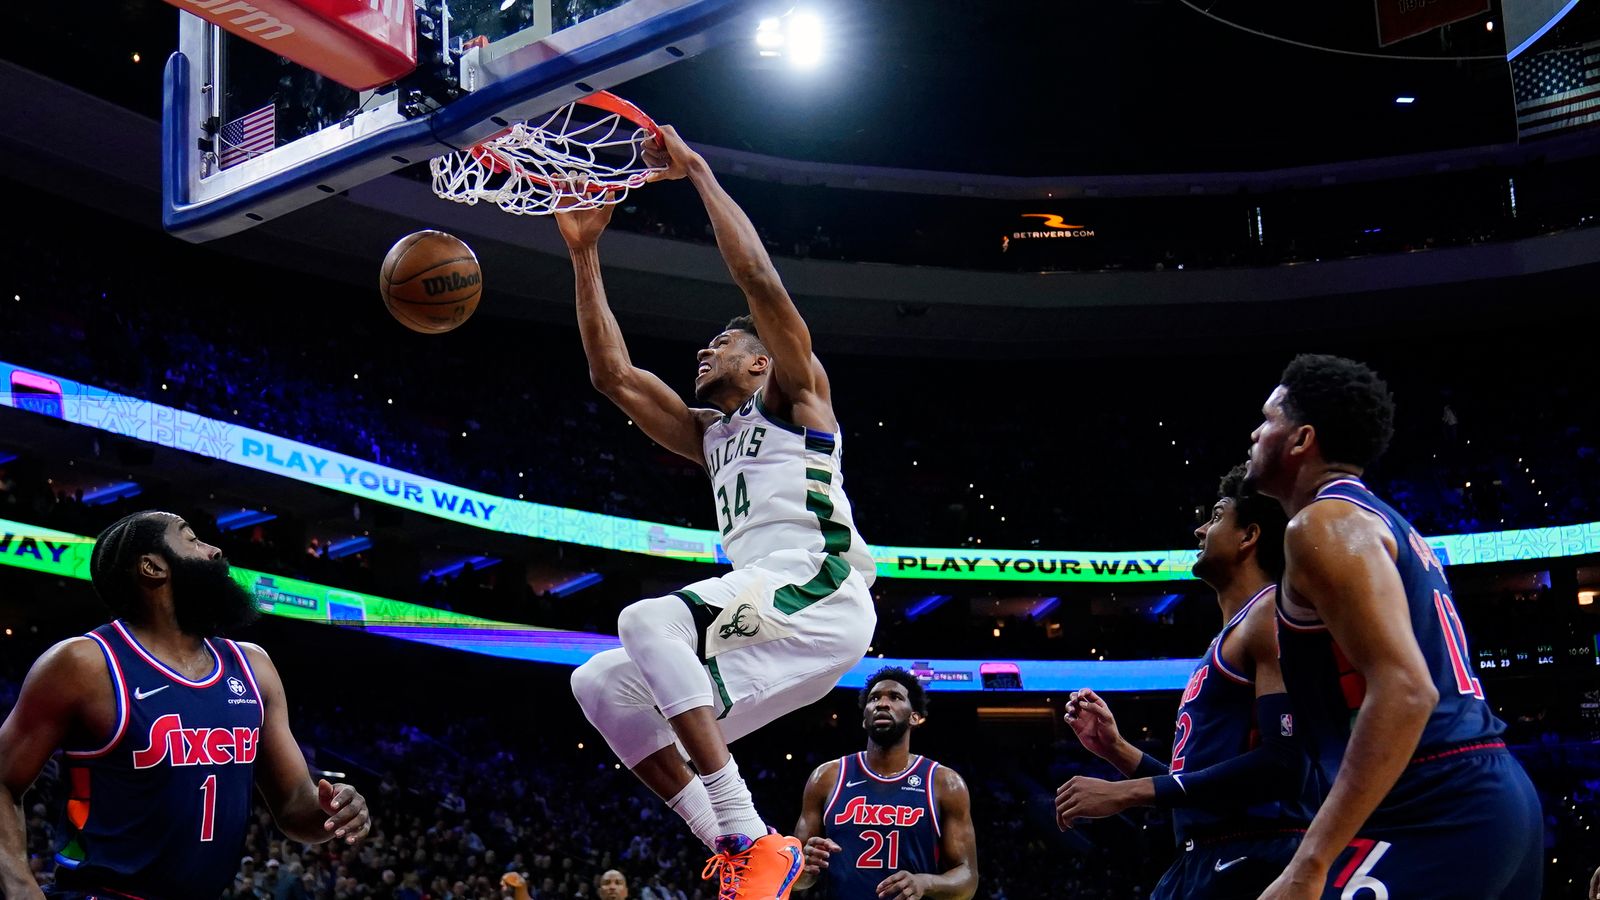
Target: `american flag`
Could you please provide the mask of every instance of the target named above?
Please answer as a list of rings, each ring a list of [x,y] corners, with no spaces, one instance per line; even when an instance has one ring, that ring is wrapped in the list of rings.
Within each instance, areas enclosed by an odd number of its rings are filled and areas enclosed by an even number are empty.
[[[245,115],[223,126],[219,135],[221,149],[219,163],[221,169],[226,169],[273,149],[275,145],[275,104],[270,104]]]
[[[1519,138],[1528,138],[1544,136],[1600,122],[1600,40],[1575,47],[1519,56],[1512,63]]]

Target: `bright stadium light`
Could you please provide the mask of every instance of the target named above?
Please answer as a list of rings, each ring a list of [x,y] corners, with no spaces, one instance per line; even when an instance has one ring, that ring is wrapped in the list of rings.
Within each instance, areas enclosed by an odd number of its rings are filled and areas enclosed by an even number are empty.
[[[1416,98],[1412,96],[1396,96],[1394,103],[1401,105],[1406,105],[1413,104]]]
[[[760,21],[758,25],[755,38],[757,46],[764,50],[775,50],[783,46],[785,42],[781,20],[774,18],[765,18]]]
[[[790,48],[788,54],[791,63],[798,67],[805,68],[815,67],[821,61],[823,54],[824,35],[821,19],[811,12],[797,12],[790,17],[787,29],[787,41]]]

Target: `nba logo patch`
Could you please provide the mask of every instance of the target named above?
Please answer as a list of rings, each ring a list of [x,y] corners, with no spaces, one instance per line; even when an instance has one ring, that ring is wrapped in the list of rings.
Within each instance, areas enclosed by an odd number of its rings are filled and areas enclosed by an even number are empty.
[[[232,693],[237,696],[241,696],[245,694],[246,690],[245,686],[241,680],[235,677],[228,677],[227,682],[228,686]]]
[[[1293,737],[1293,719],[1292,714],[1280,714],[1280,734],[1284,737]]]

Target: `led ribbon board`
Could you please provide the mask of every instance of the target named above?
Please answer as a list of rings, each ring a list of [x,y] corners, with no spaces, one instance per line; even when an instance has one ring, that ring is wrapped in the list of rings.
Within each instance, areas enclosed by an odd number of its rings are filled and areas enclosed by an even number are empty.
[[[495,657],[576,666],[597,653],[621,645],[613,636],[500,622],[237,567],[233,577],[251,590],[264,613],[300,621],[360,628],[387,637]],[[995,683],[984,678],[997,669],[1014,679],[1004,683],[1030,690],[1067,691],[1089,683],[1105,691],[1179,689],[1185,685],[1195,660],[1057,661],[922,660],[866,658],[839,682],[841,688],[860,689],[869,675],[885,665],[899,665],[917,672],[937,691],[980,691]],[[94,538],[0,519],[0,564],[87,582]]]
[[[727,562],[716,532],[559,507],[491,495],[401,471],[269,433],[223,422],[0,361],[0,404],[259,470],[462,524],[539,539],[700,562]],[[879,576],[933,580],[1048,582],[1152,582],[1190,579],[1196,552],[1193,548],[1126,552],[1025,551],[972,548],[871,546]],[[1600,522],[1568,526],[1428,538],[1436,554],[1449,566],[1600,553]]]

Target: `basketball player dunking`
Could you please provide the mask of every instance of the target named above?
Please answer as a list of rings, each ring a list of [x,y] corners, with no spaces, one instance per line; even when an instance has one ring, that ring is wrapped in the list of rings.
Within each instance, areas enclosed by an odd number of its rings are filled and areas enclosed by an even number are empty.
[[[1505,727],[1486,704],[1441,562],[1414,527],[1361,483],[1362,472],[1384,452],[1393,430],[1394,402],[1384,382],[1364,364],[1336,357],[1304,354],[1291,362],[1263,408],[1264,422],[1253,432],[1247,483],[1281,502],[1287,514],[1286,572],[1277,602],[1282,673],[1295,711],[1295,727],[1312,756],[1312,774],[1327,793],[1290,865],[1263,898],[1453,898],[1481,900],[1540,897],[1543,828],[1540,804],[1531,782],[1499,738]]]
[[[55,896],[148,900],[215,900],[230,883],[240,860],[254,787],[260,791],[281,830],[296,842],[317,843],[337,839],[353,846],[371,827],[365,800],[353,787],[313,781],[289,725],[284,689],[274,665],[261,647],[216,637],[255,618],[254,598],[231,577],[227,561],[175,514],[147,511],[126,517],[100,533],[91,558],[92,585],[118,618],[86,635],[57,644],[35,661],[0,735],[0,894],[12,900],[41,896],[29,870],[21,798],[57,748],[66,749],[69,833],[56,856]]]
[[[599,654],[573,672],[572,685],[580,706],[623,763],[663,799],[714,852],[705,877],[719,879],[719,897],[783,900],[801,873],[801,843],[768,832],[726,744],[824,695],[864,655],[877,620],[869,588],[876,571],[870,552],[856,532],[842,487],[840,437],[826,373],[812,351],[809,331],[777,275],[753,225],[715,179],[705,161],[666,127],[662,147],[647,150],[647,162],[665,167],[663,179],[688,178],[704,201],[719,248],[753,315],[736,319],[697,354],[696,399],[706,407],[691,408],[657,376],[633,365],[603,291],[596,244],[610,217],[610,207],[556,215],[574,264],[579,325],[593,384],[660,445],[704,467],[711,479],[718,529],[734,571],[625,608],[617,621],[622,647]]]
[[[923,897],[944,900],[969,900],[979,886],[975,836],[967,786],[955,771],[909,751],[911,732],[927,719],[927,698],[923,686],[910,671],[888,666],[870,676],[859,700],[868,742],[866,751],[825,763],[815,770],[806,785],[796,837],[805,843],[806,867],[797,888],[804,889],[825,877],[832,900],[918,900]]]
[[[1274,500],[1243,490],[1244,466],[1225,475],[1209,518],[1194,531],[1201,548],[1192,571],[1216,592],[1223,626],[1192,674],[1179,708],[1170,767],[1142,753],[1121,737],[1106,702],[1091,690],[1075,691],[1067,704],[1067,720],[1084,746],[1119,769],[1129,780],[1117,782],[1074,776],[1057,793],[1058,825],[1070,828],[1074,819],[1113,815],[1135,804],[1173,807],[1173,825],[1181,853],[1149,897],[1204,900],[1254,897],[1283,870],[1314,810],[1315,799],[1307,788],[1307,758],[1294,739],[1293,718],[1278,665],[1274,607],[1275,583],[1282,575],[1285,516]]]

